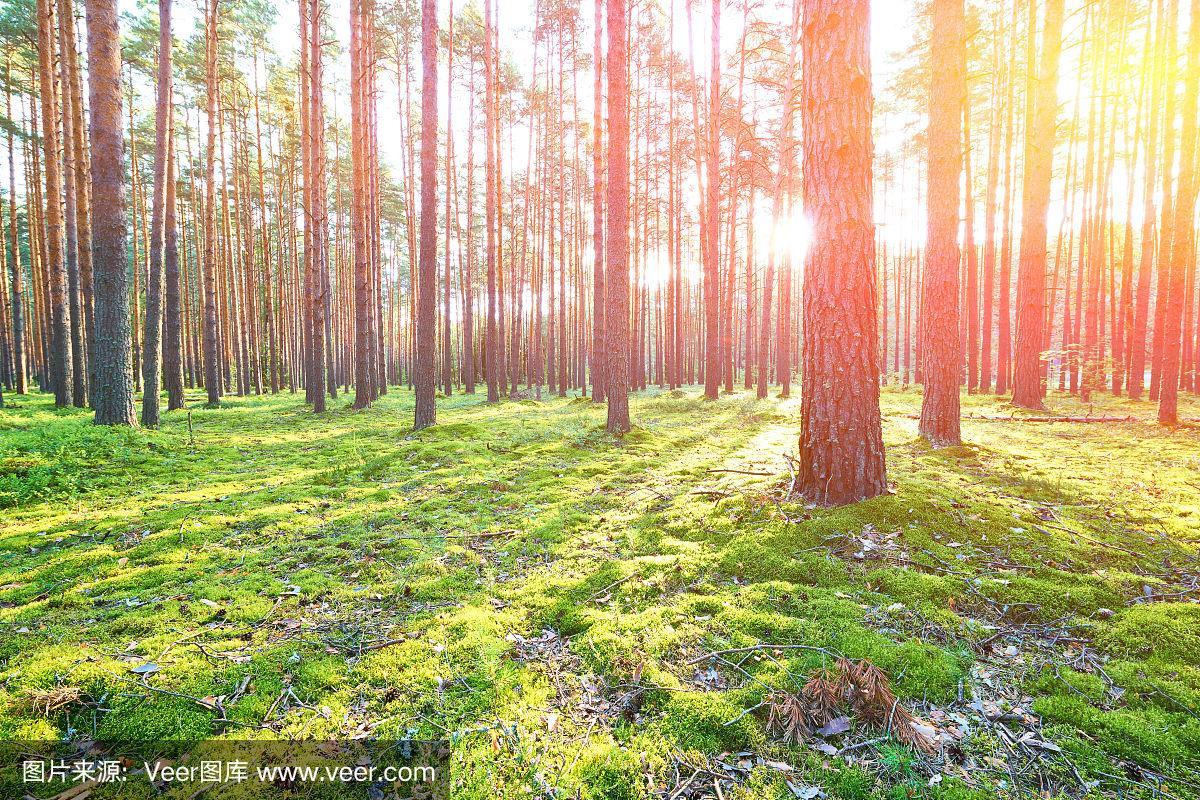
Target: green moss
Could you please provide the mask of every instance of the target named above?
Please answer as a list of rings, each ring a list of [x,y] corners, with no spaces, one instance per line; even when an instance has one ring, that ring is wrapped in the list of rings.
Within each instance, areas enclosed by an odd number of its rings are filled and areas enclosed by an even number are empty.
[[[1099,631],[1096,645],[1114,656],[1143,658],[1195,666],[1200,665],[1200,605],[1180,603],[1157,603],[1132,606],[1118,613],[1111,626]]]
[[[1194,478],[1200,433],[1144,425],[1082,426],[964,421],[965,447],[936,451],[914,439],[918,392],[886,388],[882,395],[892,495],[828,510],[778,498],[779,477],[727,474],[794,446],[798,403],[736,394],[708,403],[693,389],[633,396],[635,431],[619,440],[603,431],[603,407],[571,398],[486,405],[478,395],[439,398],[439,426],[411,434],[412,394],[396,389],[363,413],[338,405],[315,417],[296,395],[229,399],[211,410],[192,392],[191,415],[167,413],[160,430],[100,430],[81,409],[57,409],[38,393],[0,411],[0,594],[0,737],[59,738],[70,728],[138,737],[186,738],[217,733],[216,714],[179,694],[227,696],[228,735],[268,722],[262,736],[338,736],[362,723],[381,735],[455,736],[462,763],[460,797],[518,796],[546,780],[581,797],[636,797],[668,775],[667,747],[716,755],[745,748],[787,761],[832,798],[936,797],[973,800],[979,795],[947,778],[935,788],[907,773],[900,749],[876,750],[858,767],[767,739],[759,714],[740,715],[766,691],[732,666],[716,664],[716,687],[704,662],[687,663],[708,650],[768,643],[816,646],[881,665],[904,700],[945,703],[970,686],[971,657],[958,641],[996,613],[974,591],[1009,605],[1006,624],[1064,618],[1106,655],[1111,682],[1065,669],[1026,676],[1023,684],[1065,754],[1045,769],[1098,780],[1122,759],[1174,777],[1195,768],[1200,687],[1196,607],[1185,603],[1126,607],[1147,584],[1164,595],[1179,588],[1161,565],[1190,563],[1200,536]],[[577,701],[593,692],[618,698],[635,678],[649,689],[640,715],[610,731],[578,724]],[[741,667],[767,685],[792,688],[829,656],[809,650],[746,654]],[[85,717],[38,716],[21,697],[70,685],[103,702]],[[837,557],[868,527],[894,535],[898,553],[875,553],[863,561]],[[732,799],[791,796],[776,771],[763,768]],[[965,396],[967,412],[988,416],[1018,414],[993,397]],[[1151,406],[1100,396],[1095,410],[1152,417]],[[132,664],[158,662],[146,689],[130,682]],[[1076,401],[1051,393],[1053,412],[1082,413]],[[987,753],[986,734],[967,745]]]
[[[580,755],[576,770],[576,778],[581,789],[581,797],[587,800],[639,800],[646,797],[646,783],[642,765],[637,755],[624,746],[598,744],[592,746]]]
[[[763,741],[762,730],[752,716],[743,714],[743,709],[718,693],[677,692],[667,692],[658,704],[655,728],[661,735],[685,750],[696,750],[707,753],[730,752],[751,747]]]
[[[726,547],[719,563],[720,570],[748,581],[764,581],[781,580],[793,583],[817,586],[829,586],[844,585],[849,579],[844,565],[839,559],[808,553],[797,553],[796,537],[790,534],[773,536],[741,536]]]
[[[1033,710],[1044,717],[1047,722],[1069,725],[1088,734],[1104,752],[1158,769],[1169,769],[1178,764],[1200,765],[1200,721],[1150,708],[1136,710],[1114,709],[1102,710],[1089,705],[1085,699],[1072,695],[1057,695],[1035,699]]]

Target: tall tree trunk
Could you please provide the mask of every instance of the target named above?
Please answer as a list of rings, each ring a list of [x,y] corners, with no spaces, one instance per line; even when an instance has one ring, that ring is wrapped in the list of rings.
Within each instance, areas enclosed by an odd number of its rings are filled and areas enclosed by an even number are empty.
[[[880,495],[887,491],[880,408],[872,199],[872,105],[868,0],[805,0],[802,46],[803,187],[806,211],[814,227],[803,284],[804,344],[802,354],[802,396],[798,470],[794,490],[819,505],[839,505]]]
[[[606,292],[604,254],[605,241],[604,228],[604,195],[603,124],[604,102],[602,80],[604,63],[603,50],[603,20],[602,13],[604,0],[594,0],[594,55],[593,116],[593,172],[592,201],[593,205],[592,338],[590,350],[590,365],[593,403],[604,402],[607,381],[605,371],[605,296]]]
[[[58,105],[54,71],[54,14],[49,0],[39,0],[37,7],[39,46],[39,84],[41,99],[41,129],[45,186],[43,202],[49,311],[51,317],[49,349],[50,375],[56,406],[63,407],[72,405],[74,395],[70,308],[68,302],[67,270],[64,258],[63,179],[59,154]]]
[[[167,181],[164,202],[164,231],[163,235],[164,283],[163,377],[168,396],[168,411],[184,408],[184,376],[183,277],[180,270],[176,206],[177,181],[174,136],[168,136]]]
[[[705,399],[716,399],[719,394],[721,379],[720,341],[719,337],[720,291],[718,244],[719,240],[720,130],[720,34],[721,0],[712,0],[708,138],[706,189],[707,197],[704,211],[707,221],[705,228],[708,244],[704,259],[703,286],[705,309]]]
[[[223,390],[222,363],[218,326],[217,274],[219,267],[216,257],[216,160],[218,115],[217,28],[218,0],[209,0],[206,17],[206,71],[207,117],[204,218],[203,265],[203,342],[205,385],[209,406],[218,405]]]
[[[605,371],[607,375],[607,430],[618,435],[631,429],[628,397],[630,381],[629,303],[630,297],[628,252],[629,248],[629,168],[628,159],[629,137],[627,23],[627,0],[607,0],[607,28],[608,42],[606,72],[608,85],[607,207],[605,277],[607,300],[605,308]]]
[[[73,404],[81,409],[88,405],[87,365],[85,355],[87,347],[83,317],[82,287],[80,277],[80,250],[91,247],[91,241],[80,240],[79,217],[80,184],[85,180],[85,165],[80,161],[81,151],[75,149],[76,126],[82,122],[74,115],[75,95],[78,87],[75,83],[72,65],[77,63],[76,45],[73,12],[71,0],[58,0],[59,77],[64,188],[64,252],[68,281],[68,291],[71,321]]]
[[[351,0],[351,160],[352,164],[351,217],[353,261],[354,319],[354,369],[355,389],[354,408],[366,408],[372,402],[376,388],[375,381],[374,334],[372,322],[374,314],[373,274],[369,223],[372,188],[370,182],[368,159],[368,132],[371,103],[369,70],[374,69],[367,52],[373,23],[372,0]]]
[[[437,0],[422,0],[422,15],[421,172],[421,189],[416,363],[415,368],[416,405],[414,415],[414,429],[419,430],[434,424],[436,416],[436,368],[434,347],[436,338],[437,264],[436,222],[437,182]],[[495,383],[494,365],[489,363],[489,400]],[[491,28],[490,0],[488,0],[487,27]],[[492,143],[489,135],[489,152]]]
[[[15,375],[15,389],[18,394],[25,394],[27,390],[28,363],[26,337],[24,279],[24,271],[22,267],[16,206],[16,177],[13,129],[9,127],[7,133],[9,200],[9,232],[7,260],[11,276],[10,289],[12,299],[13,363]],[[12,120],[12,82],[11,55],[6,61],[6,116]]]
[[[1178,423],[1178,398],[1181,352],[1181,326],[1184,304],[1191,302],[1185,291],[1185,280],[1190,261],[1194,257],[1195,231],[1194,216],[1198,188],[1196,156],[1197,152],[1198,106],[1200,99],[1200,0],[1192,0],[1188,44],[1188,63],[1181,116],[1180,171],[1174,203],[1174,218],[1170,233],[1170,259],[1166,263],[1169,273],[1163,277],[1168,281],[1167,306],[1165,310],[1158,419],[1161,425],[1174,425]]]
[[[488,390],[487,403],[499,403],[502,378],[500,371],[497,282],[497,214],[495,188],[496,182],[496,157],[493,130],[497,113],[495,74],[492,68],[493,53],[491,28],[492,24],[492,0],[485,0],[484,62],[485,82],[485,246],[487,293],[487,307],[485,329],[485,367]]]
[[[308,0],[308,70],[309,74],[308,109],[308,172],[304,178],[311,194],[307,221],[311,224],[310,251],[307,261],[308,273],[306,280],[309,290],[306,297],[311,321],[309,365],[309,387],[314,413],[323,413],[326,409],[326,392],[334,383],[328,365],[330,347],[328,342],[330,297],[329,292],[327,184],[326,173],[327,165],[323,92],[323,60],[322,3],[318,0]]]
[[[1013,404],[1027,408],[1041,408],[1044,394],[1042,354],[1045,338],[1046,269],[1047,257],[1047,216],[1049,204],[1058,107],[1057,90],[1064,10],[1064,0],[1048,0],[1042,43],[1041,61],[1036,80],[1031,79],[1026,109],[1032,111],[1025,132],[1020,261],[1018,276],[1016,342],[1013,381]],[[1035,6],[1030,7],[1030,27],[1032,36]]]
[[[928,142],[928,230],[921,319],[925,381],[918,433],[936,447],[955,446],[961,443],[959,383],[962,349],[959,327],[959,252],[958,238],[963,139],[963,112],[966,81],[963,0],[934,0],[932,11],[932,72]]]
[[[117,0],[87,0],[91,170],[93,271],[96,291],[96,333],[95,352],[97,381],[93,398],[96,425],[134,425],[133,370],[131,359],[131,322],[128,313],[129,286],[125,244],[128,231],[124,205],[121,58]]]
[[[142,368],[144,392],[141,418],[142,424],[148,427],[157,427],[159,423],[159,377],[161,358],[160,337],[162,330],[164,279],[163,271],[164,249],[164,215],[167,186],[170,180],[168,166],[172,116],[171,34],[171,0],[160,0],[158,5],[160,34],[157,71],[155,129],[154,178],[151,218],[150,266],[146,289],[146,314],[143,341],[143,363]]]
[[[762,400],[768,395],[770,343],[773,292],[775,288],[776,263],[779,249],[778,234],[782,220],[784,196],[794,164],[793,147],[793,129],[797,68],[798,38],[802,14],[801,0],[793,0],[788,45],[788,68],[785,74],[785,85],[782,97],[782,116],[777,151],[778,162],[774,181],[766,271],[763,283],[763,294],[757,352],[757,397]]]

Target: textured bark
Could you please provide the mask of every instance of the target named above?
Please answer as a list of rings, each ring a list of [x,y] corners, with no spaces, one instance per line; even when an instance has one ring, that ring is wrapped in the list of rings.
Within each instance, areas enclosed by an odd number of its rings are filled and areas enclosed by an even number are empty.
[[[872,192],[872,107],[868,0],[805,0],[802,40],[802,71],[803,169],[805,209],[814,226],[803,285],[802,403],[799,468],[794,489],[809,501],[822,505],[839,505],[880,495],[887,491],[879,398]]]
[[[11,277],[10,286],[12,310],[13,345],[13,364],[16,392],[23,395],[27,392],[27,380],[28,364],[26,338],[24,272],[21,263],[16,206],[16,186],[15,151],[12,127],[8,128],[7,137],[9,201],[9,230],[7,262]],[[11,59],[6,62],[6,116],[12,120],[11,87]],[[0,225],[5,223],[0,219]]]
[[[1061,52],[1064,0],[1048,0],[1043,36],[1041,58],[1036,83],[1031,81],[1033,113],[1027,124],[1024,148],[1025,171],[1022,198],[1021,240],[1017,295],[1017,318],[1013,383],[1013,403],[1024,408],[1041,408],[1045,392],[1042,355],[1045,339],[1047,239],[1047,216],[1049,204],[1058,102],[1057,93],[1059,58]]]
[[[1161,377],[1159,391],[1158,422],[1164,425],[1178,424],[1178,396],[1180,372],[1183,306],[1191,301],[1185,290],[1185,279],[1190,260],[1194,257],[1195,234],[1194,217],[1198,187],[1196,158],[1197,150],[1198,108],[1200,101],[1200,0],[1192,0],[1188,44],[1188,63],[1181,115],[1180,172],[1174,204],[1174,217],[1170,232],[1171,239],[1169,267],[1167,298],[1164,320]]]
[[[223,390],[222,361],[218,331],[217,287],[216,226],[216,129],[218,124],[217,101],[217,26],[218,0],[208,0],[206,19],[206,94],[207,101],[205,188],[203,246],[203,334],[204,380],[209,406],[218,404]]]
[[[712,0],[711,25],[711,60],[708,132],[706,165],[707,171],[705,186],[707,194],[704,211],[706,218],[705,233],[708,244],[704,256],[703,285],[705,320],[705,399],[716,399],[719,395],[721,376],[719,329],[720,300],[719,255],[719,201],[720,179],[719,165],[720,95],[720,30],[721,0]]]
[[[44,192],[45,268],[50,319],[49,355],[50,379],[57,407],[71,406],[74,396],[70,310],[68,302],[67,270],[64,258],[63,179],[59,156],[58,107],[54,68],[54,15],[49,0],[39,0],[37,7],[39,45],[38,71],[41,100],[41,129],[45,185]]]
[[[314,413],[323,413],[326,409],[326,393],[332,381],[328,368],[329,288],[325,121],[323,98],[322,3],[318,0],[308,0],[308,70],[309,74],[308,109],[308,171],[304,177],[310,193],[307,220],[310,227],[307,285],[308,289],[306,300],[311,320],[309,366],[309,387]]]
[[[608,88],[607,204],[606,244],[605,369],[607,376],[607,430],[618,435],[631,429],[628,397],[630,382],[629,306],[630,298],[629,271],[629,166],[628,162],[629,132],[627,38],[627,0],[607,0],[607,28],[608,44],[606,69]]]
[[[487,301],[485,328],[485,374],[487,385],[487,403],[497,403],[500,398],[500,384],[503,379],[499,368],[500,348],[497,314],[498,308],[497,285],[496,198],[494,189],[496,181],[496,164],[495,141],[492,133],[497,113],[495,75],[492,66],[494,55],[492,45],[492,0],[485,0],[484,64],[485,82],[485,242]]]
[[[182,280],[179,254],[176,203],[176,161],[174,137],[168,139],[167,168],[167,182],[164,201],[164,300],[163,355],[163,379],[168,396],[168,411],[184,408],[184,341]]]
[[[88,0],[87,4],[92,212],[92,260],[96,294],[95,329],[96,386],[92,400],[97,425],[134,425],[133,372],[131,357],[131,324],[128,308],[129,287],[126,254],[127,227],[123,187],[123,149],[120,41],[116,0]]]
[[[168,166],[172,110],[171,50],[171,0],[159,0],[159,21],[160,33],[157,70],[155,128],[154,179],[151,218],[149,271],[146,289],[146,312],[143,340],[143,361],[142,372],[144,392],[141,418],[142,424],[148,427],[156,427],[159,423],[159,377],[161,358],[162,305],[165,281],[163,271],[164,249],[164,218],[167,185],[170,180]]]
[[[448,14],[447,59],[447,128],[445,164],[445,211],[443,269],[443,285],[442,342],[441,352],[442,362],[442,386],[444,395],[448,397],[452,394],[453,372],[453,346],[451,312],[452,302],[451,273],[451,235],[454,230],[456,219],[451,209],[454,193],[453,98],[454,88],[453,84],[454,28],[454,3],[450,0]]]
[[[57,13],[59,48],[59,84],[61,95],[62,160],[64,185],[64,256],[68,280],[68,293],[71,321],[73,404],[81,409],[88,405],[88,381],[85,354],[87,347],[83,318],[84,314],[79,262],[81,250],[90,247],[90,241],[80,238],[79,219],[80,184],[86,180],[80,151],[75,150],[76,127],[82,122],[74,114],[76,87],[72,64],[77,70],[77,58],[73,12],[71,0],[57,0]]]
[[[599,403],[605,400],[606,377],[604,356],[605,324],[605,295],[606,291],[604,255],[605,240],[604,229],[604,163],[602,150],[604,103],[602,81],[604,61],[603,54],[603,10],[604,0],[594,0],[594,12],[593,158],[593,254],[592,287],[592,335],[590,353],[590,364],[593,402]]]
[[[372,0],[351,0],[351,139],[352,191],[351,214],[353,255],[355,408],[361,409],[371,405],[375,389],[375,371],[373,318],[374,296],[372,285],[373,276],[369,222],[370,194],[368,156],[368,133],[371,99],[369,95],[369,70],[374,69],[368,58],[368,40],[373,19]]]
[[[918,433],[936,447],[957,445],[961,442],[959,383],[962,353],[959,325],[959,251],[958,238],[963,139],[962,113],[965,91],[964,0],[934,0],[932,14],[932,71],[928,141],[928,229],[922,301],[923,375],[925,380]]]
[[[436,369],[435,346],[436,334],[437,268],[436,217],[437,209],[437,0],[422,0],[422,37],[421,152],[420,156],[421,182],[418,297],[416,343],[415,387],[416,399],[414,429],[419,430],[434,424],[436,416]],[[489,400],[498,379],[493,364],[489,363]],[[489,263],[489,278],[494,277],[494,264]],[[491,21],[489,0],[487,8],[488,28]],[[492,145],[489,131],[489,151]],[[493,321],[489,317],[489,331]]]

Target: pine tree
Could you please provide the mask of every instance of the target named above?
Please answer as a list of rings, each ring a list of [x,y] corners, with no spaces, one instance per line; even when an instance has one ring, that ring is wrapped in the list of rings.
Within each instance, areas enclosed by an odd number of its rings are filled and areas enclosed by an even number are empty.
[[[872,99],[869,39],[869,0],[806,0],[802,36],[803,183],[805,208],[814,228],[804,276],[801,428],[798,471],[794,488],[804,498],[820,505],[840,505],[880,495],[887,491],[879,396],[872,179]]]
[[[932,11],[932,71],[928,141],[928,227],[925,274],[922,286],[921,321],[925,380],[919,427],[920,434],[936,447],[957,445],[961,442],[959,388],[962,354],[959,326],[959,251],[958,239],[961,179],[963,164],[963,109],[965,90],[964,0],[934,0]]]

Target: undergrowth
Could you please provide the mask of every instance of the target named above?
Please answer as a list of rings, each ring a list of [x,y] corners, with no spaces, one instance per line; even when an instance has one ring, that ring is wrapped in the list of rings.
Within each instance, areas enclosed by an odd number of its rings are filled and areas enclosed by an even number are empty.
[[[918,754],[890,739],[843,759],[780,740],[752,708],[831,666],[830,654],[870,661],[888,676],[899,700],[923,714],[986,694],[989,670],[1029,697],[1053,747],[1036,771],[1063,791],[1198,796],[1187,777],[1200,767],[1200,613],[1185,585],[1195,575],[1200,435],[1139,422],[1100,425],[965,420],[963,447],[933,451],[914,437],[919,394],[891,388],[883,395],[891,495],[842,509],[819,509],[780,495],[798,428],[798,402],[736,395],[705,403],[694,391],[644,393],[633,400],[635,431],[619,441],[603,431],[603,408],[575,398],[483,404],[481,395],[439,399],[437,427],[411,431],[412,394],[394,388],[372,410],[354,411],[341,399],[315,418],[295,395],[239,399],[166,415],[161,430],[99,430],[84,411],[54,409],[48,396],[6,397],[0,428],[0,739],[274,737],[450,737],[456,750],[457,798],[512,796],[556,787],[564,796],[634,798],[667,791],[677,762],[746,751],[790,765],[792,785],[816,785],[833,798],[1022,796],[1040,789],[991,765],[1004,746],[987,727],[974,728],[957,747],[981,769],[931,780]],[[744,797],[792,796],[781,771],[759,765],[738,788]],[[971,397],[964,412],[992,418],[1016,413],[993,399]],[[703,660],[707,653],[763,646],[737,667]],[[1018,669],[1045,650],[1080,667]],[[1107,411],[1151,418],[1151,406],[1108,399]],[[578,699],[598,685],[613,707],[597,713]],[[997,634],[1035,637],[1011,653],[994,647]],[[1072,399],[1054,396],[1055,413],[1084,413]],[[1049,629],[1071,631],[1067,645],[1034,634]]]

